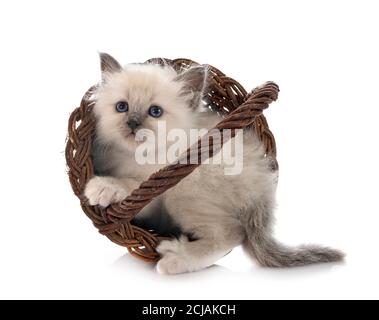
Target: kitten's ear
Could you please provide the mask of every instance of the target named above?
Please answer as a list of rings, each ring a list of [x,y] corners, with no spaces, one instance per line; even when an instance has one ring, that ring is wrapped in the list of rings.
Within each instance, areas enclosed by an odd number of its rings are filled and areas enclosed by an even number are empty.
[[[122,70],[122,68],[118,61],[112,57],[112,56],[106,53],[99,53],[100,59],[100,64],[102,73],[103,81],[106,76],[115,72],[118,72]]]
[[[191,107],[196,108],[198,107],[206,89],[209,81],[209,68],[206,66],[194,66],[180,74],[175,78],[175,80],[183,83],[182,95],[189,96],[191,102]]]

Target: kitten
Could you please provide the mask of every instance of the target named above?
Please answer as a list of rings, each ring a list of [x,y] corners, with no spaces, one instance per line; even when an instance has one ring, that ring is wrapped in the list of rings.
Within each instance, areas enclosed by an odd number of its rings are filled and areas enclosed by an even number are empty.
[[[211,265],[235,247],[242,244],[247,253],[256,259],[261,265],[269,267],[290,267],[322,262],[341,261],[344,254],[336,250],[314,246],[304,246],[297,248],[286,247],[272,238],[272,229],[277,173],[271,170],[270,161],[264,154],[264,148],[255,135],[247,129],[243,134],[243,168],[239,175],[224,175],[225,164],[202,165],[178,184],[153,201],[136,216],[134,223],[175,237],[171,240],[162,241],[156,250],[162,255],[157,265],[158,273],[173,274],[199,270]],[[100,205],[105,207],[114,202],[121,201],[153,173],[166,164],[149,164],[141,165],[136,162],[135,153],[141,142],[134,141],[140,130],[150,130],[158,136],[158,121],[164,121],[168,129],[180,128],[186,131],[204,126],[208,129],[222,119],[218,115],[203,110],[202,99],[205,94],[209,75],[206,67],[195,66],[178,74],[172,67],[149,64],[131,64],[123,68],[111,55],[100,53],[103,80],[96,94],[96,103],[93,110],[97,120],[96,136],[93,148],[93,156],[96,175],[88,182],[84,193],[91,205]],[[158,143],[166,150],[170,144]]]

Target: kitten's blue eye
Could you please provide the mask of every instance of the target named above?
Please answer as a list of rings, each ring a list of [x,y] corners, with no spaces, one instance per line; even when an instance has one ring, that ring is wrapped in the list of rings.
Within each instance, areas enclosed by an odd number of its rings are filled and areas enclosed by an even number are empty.
[[[150,107],[148,111],[149,115],[156,118],[160,117],[163,113],[163,109],[161,107],[154,105]]]
[[[123,101],[121,101],[117,103],[116,106],[116,110],[121,113],[123,112],[127,112],[128,110],[128,103]]]

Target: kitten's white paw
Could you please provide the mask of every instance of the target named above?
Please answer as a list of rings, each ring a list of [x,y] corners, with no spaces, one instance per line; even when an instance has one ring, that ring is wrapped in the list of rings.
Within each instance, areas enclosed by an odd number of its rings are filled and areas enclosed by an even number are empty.
[[[166,240],[160,242],[160,243],[157,248],[157,252],[163,255],[164,254],[170,252],[183,252],[183,246],[188,242],[188,238],[184,236],[182,236],[178,239]]]
[[[157,268],[158,273],[163,274],[176,274],[188,272],[193,271],[189,258],[186,254],[184,249],[185,243],[189,241],[186,237],[182,237],[178,240],[166,240],[161,242],[157,248],[157,250],[163,257],[158,261]]]
[[[109,177],[99,177],[95,176],[87,184],[84,193],[88,200],[90,205],[99,205],[103,207],[106,207],[112,203],[118,202],[124,199],[128,194],[126,190],[118,183],[116,179]]]
[[[168,253],[163,256],[163,258],[158,262],[157,267],[157,272],[161,274],[175,274],[184,273],[192,271],[187,261],[181,256],[175,253]]]

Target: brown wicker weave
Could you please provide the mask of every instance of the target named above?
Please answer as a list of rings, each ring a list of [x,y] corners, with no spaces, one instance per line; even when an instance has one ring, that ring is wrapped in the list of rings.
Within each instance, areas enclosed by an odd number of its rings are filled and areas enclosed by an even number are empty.
[[[87,182],[94,174],[91,156],[92,139],[95,129],[95,121],[92,110],[94,104],[93,93],[96,87],[91,87],[84,96],[79,107],[74,110],[70,117],[68,127],[68,136],[65,154],[68,168],[68,174],[73,191],[80,200],[82,209],[101,233],[117,244],[126,247],[131,254],[148,261],[154,262],[158,260],[159,256],[155,249],[162,237],[151,230],[145,230],[133,225],[132,220],[135,215],[154,198],[175,185],[199,166],[199,164],[172,164],[153,174],[148,180],[144,182],[123,201],[105,208],[89,205],[83,196],[83,192]],[[273,168],[277,169],[275,140],[262,113],[263,109],[267,108],[269,104],[277,99],[279,88],[275,83],[269,82],[255,89],[249,95],[238,82],[226,76],[214,67],[210,66],[212,77],[209,93],[205,99],[211,109],[220,113],[226,117],[215,127],[221,130],[226,128],[238,129],[253,125],[254,129],[266,148],[266,155],[273,159]],[[168,63],[178,70],[186,69],[197,63],[188,59],[181,59],[171,60],[158,58],[149,60],[146,62]],[[199,154],[204,152],[198,143]],[[190,153],[190,148],[187,152],[187,157]]]

